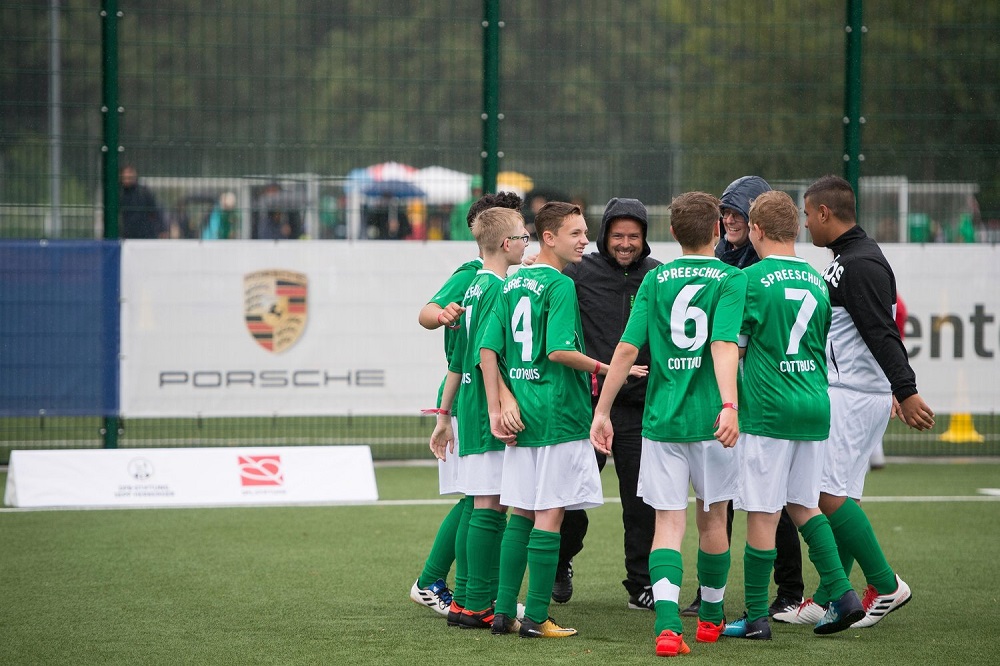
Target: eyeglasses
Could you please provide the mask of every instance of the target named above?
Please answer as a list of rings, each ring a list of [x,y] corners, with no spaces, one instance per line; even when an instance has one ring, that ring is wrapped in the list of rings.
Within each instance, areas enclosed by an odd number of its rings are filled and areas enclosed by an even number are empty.
[[[719,217],[719,221],[722,222],[728,217],[732,217],[736,223],[745,223],[746,221],[741,214],[731,209],[724,209]]]
[[[516,236],[506,237],[506,240],[510,240],[512,241],[516,240],[520,240],[527,244],[529,243],[530,238],[530,234],[525,234],[520,236]],[[501,246],[501,250],[502,248],[504,246]]]

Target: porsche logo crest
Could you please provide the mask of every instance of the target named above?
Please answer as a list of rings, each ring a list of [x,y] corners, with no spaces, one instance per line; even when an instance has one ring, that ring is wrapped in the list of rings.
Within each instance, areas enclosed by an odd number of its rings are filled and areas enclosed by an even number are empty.
[[[274,353],[280,353],[294,345],[301,336],[306,326],[308,309],[307,305],[308,279],[305,274],[281,269],[272,269],[249,273],[244,276],[244,315],[247,328],[256,343],[268,351]]]

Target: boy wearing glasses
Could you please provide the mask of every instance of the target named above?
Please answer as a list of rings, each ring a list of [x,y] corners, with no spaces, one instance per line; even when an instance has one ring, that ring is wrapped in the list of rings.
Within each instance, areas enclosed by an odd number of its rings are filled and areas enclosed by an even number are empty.
[[[500,505],[500,487],[505,444],[492,435],[490,426],[486,394],[478,357],[478,342],[499,294],[508,269],[520,263],[529,239],[520,212],[504,208],[492,208],[484,211],[475,218],[472,229],[483,259],[483,265],[467,289],[462,302],[463,313],[441,403],[444,412],[456,406],[460,457],[459,481],[462,491],[475,503],[469,520],[466,542],[467,577],[463,609],[458,624],[464,628],[491,628],[496,581],[493,575],[506,522],[506,508]],[[449,415],[439,413],[437,425],[431,437],[430,446],[436,457],[443,461],[455,456],[455,436]],[[498,387],[502,401],[509,405],[512,396],[502,381]],[[454,400],[460,382],[462,388]]]
[[[561,523],[565,509],[589,509],[604,503],[597,462],[589,439],[591,373],[606,374],[607,366],[584,354],[583,334],[574,283],[561,272],[569,263],[579,263],[588,244],[586,223],[579,205],[550,201],[537,212],[535,226],[541,250],[534,264],[521,268],[506,280],[480,343],[481,368],[488,397],[490,422],[495,435],[509,443],[504,455],[500,502],[513,510],[501,544],[499,584],[492,630],[494,634],[518,632],[522,637],[562,638],[578,634],[575,629],[562,627],[549,617],[548,610],[559,554]],[[515,618],[517,597],[527,567],[529,575],[524,618],[519,624]],[[502,405],[497,388],[499,380],[508,384],[517,404]]]
[[[462,497],[445,517],[439,527],[422,571],[410,590],[410,597],[414,602],[428,607],[447,618],[450,626],[457,626],[464,604],[464,591],[466,579],[464,550],[468,525],[474,505],[470,498]],[[483,264],[482,256],[477,257],[459,266],[439,290],[421,310],[418,318],[420,325],[429,330],[445,327],[444,346],[446,359],[450,364],[458,334],[457,323],[463,311],[461,302],[468,287]],[[507,192],[485,194],[471,206],[467,215],[467,221],[470,227],[478,214],[487,209],[496,207],[519,210],[523,202],[517,194]],[[446,461],[439,462],[439,491],[442,495],[462,493],[458,488],[458,456],[452,456]],[[455,597],[445,581],[453,562],[455,563]],[[438,406],[444,386],[443,381],[438,397]]]

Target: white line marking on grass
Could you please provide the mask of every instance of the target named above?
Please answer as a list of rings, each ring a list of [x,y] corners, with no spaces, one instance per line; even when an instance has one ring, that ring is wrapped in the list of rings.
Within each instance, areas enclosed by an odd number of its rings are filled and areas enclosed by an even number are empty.
[[[47,511],[89,511],[173,509],[244,508],[336,507],[351,506],[422,506],[453,505],[457,499],[415,499],[379,500],[372,502],[308,503],[264,504],[241,504],[209,506],[199,505],[187,505],[144,507],[123,507],[115,506],[93,507],[1,507],[0,513],[38,512]],[[959,502],[1000,502],[1000,489],[978,489],[985,494],[970,496],[879,496],[865,497],[862,503],[936,503]],[[620,503],[620,497],[605,497],[604,502],[608,504]],[[688,502],[694,504],[695,500],[692,496]]]

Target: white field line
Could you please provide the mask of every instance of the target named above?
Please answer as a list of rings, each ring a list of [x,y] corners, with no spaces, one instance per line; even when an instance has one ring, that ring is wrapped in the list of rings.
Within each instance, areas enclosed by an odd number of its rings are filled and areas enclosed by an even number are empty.
[[[314,507],[367,506],[422,506],[453,505],[457,499],[417,499],[379,500],[370,502],[310,503],[260,504],[236,504],[207,507],[203,505],[184,505],[149,507],[120,507],[116,506],[98,507],[39,507],[35,508],[1,507],[0,513],[40,512],[47,511],[86,511],[214,508],[269,508]],[[863,503],[939,503],[980,502],[1000,502],[1000,489],[978,489],[981,495],[963,496],[873,496],[864,498]],[[607,504],[621,503],[620,497],[605,497],[603,501]],[[695,498],[689,497],[689,503],[694,504]]]

